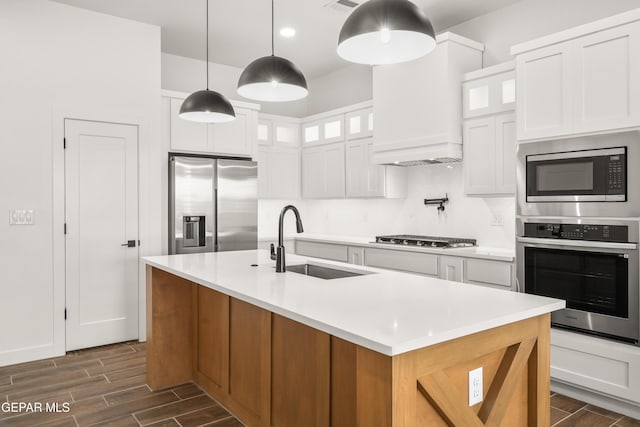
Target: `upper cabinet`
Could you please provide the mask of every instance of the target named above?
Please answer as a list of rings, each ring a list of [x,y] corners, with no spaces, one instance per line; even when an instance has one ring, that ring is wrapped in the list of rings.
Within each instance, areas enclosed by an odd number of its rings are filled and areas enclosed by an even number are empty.
[[[301,194],[301,173],[300,136],[301,130],[300,119],[286,117],[261,114],[257,126],[258,154],[257,158],[258,164],[258,197],[262,199],[299,199]]]
[[[381,164],[392,164],[396,162],[433,161],[440,159],[460,159],[462,148],[462,78],[464,73],[481,68],[484,45],[452,33],[444,33],[437,36],[437,46],[431,53],[417,60],[399,64],[373,66],[373,110],[375,122],[373,153],[373,162]]]
[[[178,114],[183,101],[187,94],[168,91],[163,91],[164,101],[167,105],[168,115],[167,119],[169,138],[169,150],[175,152],[188,152],[248,157],[255,157],[257,146],[256,140],[257,118],[258,105],[242,102],[232,101],[236,115],[236,119],[230,123],[210,124],[192,122],[179,118]]]
[[[513,195],[515,190],[516,126],[516,120],[513,111],[515,107],[515,87],[513,63],[509,62],[465,74],[463,85],[463,109],[465,120],[463,126],[463,144],[464,160],[463,165],[465,194],[482,196],[491,195]]]
[[[516,56],[517,106],[517,134],[519,140],[540,140],[599,133],[640,127],[640,9],[631,11],[513,47],[511,53]]]
[[[349,140],[364,138],[368,138],[373,136],[373,108],[369,107],[351,112],[345,114],[345,119],[346,139]]]
[[[303,126],[303,143],[306,145],[329,143],[337,142],[345,140],[344,129],[344,114],[339,114],[327,117],[320,119],[313,119],[309,122],[306,118]]]

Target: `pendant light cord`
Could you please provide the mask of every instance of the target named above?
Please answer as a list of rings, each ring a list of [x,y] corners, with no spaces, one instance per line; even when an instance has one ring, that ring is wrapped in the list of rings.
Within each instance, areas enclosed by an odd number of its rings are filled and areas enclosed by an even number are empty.
[[[209,54],[209,0],[206,0],[206,90],[209,90],[209,62],[208,58]]]
[[[271,22],[272,26],[271,33],[271,56],[274,56],[274,0],[272,0],[271,3],[272,3],[271,12],[272,12],[271,15]]]

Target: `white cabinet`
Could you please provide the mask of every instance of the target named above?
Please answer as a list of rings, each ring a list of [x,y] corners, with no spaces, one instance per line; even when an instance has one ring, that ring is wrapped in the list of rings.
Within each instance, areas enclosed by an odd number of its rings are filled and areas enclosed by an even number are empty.
[[[362,138],[367,138],[373,136],[373,108],[370,107],[346,113],[345,116],[346,140],[350,140]]]
[[[464,283],[468,283],[497,288],[502,289],[512,289],[514,282],[514,272],[513,263],[507,262],[489,260],[472,258],[465,258],[464,262],[462,275]]]
[[[372,198],[376,197],[399,198],[406,197],[407,185],[407,171],[404,167],[376,165],[372,163],[372,148],[373,142],[371,138],[346,141],[346,197],[353,198]]]
[[[339,141],[344,141],[345,137],[344,132],[344,114],[337,114],[337,115],[324,118],[317,120],[313,120],[309,122],[305,122],[302,127],[303,141],[304,145],[331,143]]]
[[[165,95],[169,102],[169,117],[165,117],[169,125],[169,150],[175,152],[190,152],[248,157],[256,156],[257,105],[241,102],[233,102],[236,115],[236,120],[227,123],[213,124],[207,124],[187,121],[178,117],[179,110],[186,95],[174,92],[164,91],[170,94]]]
[[[516,141],[516,119],[514,114],[508,113],[467,120],[463,124],[464,145],[464,160],[463,165],[465,194],[471,195],[515,194],[515,163],[517,142]]]
[[[296,148],[280,147],[268,147],[260,146],[258,149],[258,197],[261,199],[299,199],[301,194],[300,189],[301,180],[300,165],[300,150]]]
[[[481,68],[484,45],[451,33],[438,34],[436,48],[430,54],[416,60],[398,64],[373,66],[373,110],[375,121],[373,155],[374,163],[387,164],[447,157],[460,157],[462,148],[462,91],[461,86],[463,73]]]
[[[516,98],[515,89],[515,78],[514,63],[512,61],[471,72],[465,74],[462,86],[463,90],[463,118],[467,119],[484,115],[497,113],[514,110]]]
[[[349,262],[348,250],[348,246],[344,245],[319,242],[313,242],[302,240],[296,240],[296,254],[298,255],[307,256],[345,262]]]
[[[270,115],[260,115],[256,130],[258,144],[258,197],[262,199],[299,199],[301,194],[301,175],[300,140],[300,123],[299,119]]]
[[[439,273],[439,259],[438,255],[427,253],[421,253],[389,249],[366,248],[365,253],[365,266],[384,268],[420,274],[434,277],[438,277]]]
[[[552,328],[551,333],[550,368],[551,378],[602,394],[613,396],[636,403],[640,403],[640,348],[635,346]]]
[[[303,198],[341,198],[345,197],[345,143],[334,143],[302,148],[302,172],[303,177],[302,181],[303,193]]]
[[[439,256],[439,278],[447,280],[458,282],[462,282],[463,267],[464,259],[459,257],[445,256]]]
[[[364,265],[364,248],[360,247],[350,246],[348,248],[348,262],[355,265]]]
[[[548,139],[558,137],[591,134],[614,130],[640,127],[640,23],[637,10],[536,40],[512,47],[512,54],[516,54],[518,140]]]

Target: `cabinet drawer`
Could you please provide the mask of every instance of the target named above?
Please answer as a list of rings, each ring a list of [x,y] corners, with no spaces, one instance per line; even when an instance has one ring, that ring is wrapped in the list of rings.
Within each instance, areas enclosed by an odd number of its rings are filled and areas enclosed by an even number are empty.
[[[477,259],[465,259],[464,266],[464,282],[474,284],[496,286],[511,288],[512,284],[512,263],[492,261]]]
[[[434,276],[438,276],[438,255],[409,252],[397,250],[386,250],[382,249],[366,248],[365,253],[365,266],[386,268],[390,269],[417,273]]]
[[[296,243],[296,254],[298,255],[314,257],[339,261],[348,262],[349,259],[347,246],[332,244],[303,241],[297,240]]]

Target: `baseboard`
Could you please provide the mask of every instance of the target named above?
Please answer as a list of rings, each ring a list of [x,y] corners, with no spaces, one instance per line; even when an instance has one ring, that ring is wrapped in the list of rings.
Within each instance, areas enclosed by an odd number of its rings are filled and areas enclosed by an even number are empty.
[[[583,401],[587,403],[601,407],[636,419],[640,419],[640,405],[607,396],[552,379],[551,382],[551,390],[566,396]]]

